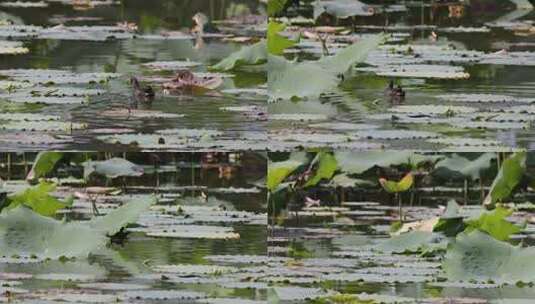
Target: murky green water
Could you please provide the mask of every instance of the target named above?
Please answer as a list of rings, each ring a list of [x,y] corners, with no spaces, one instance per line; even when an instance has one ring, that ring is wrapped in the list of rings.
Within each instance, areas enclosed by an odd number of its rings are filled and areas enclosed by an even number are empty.
[[[534,301],[535,293],[533,286],[519,284],[489,285],[493,282],[451,281],[447,277],[442,255],[427,251],[409,252],[390,252],[381,245],[396,237],[391,235],[394,223],[400,220],[398,201],[393,194],[386,193],[376,182],[379,177],[387,177],[398,169],[391,166],[374,166],[359,174],[349,174],[355,179],[368,180],[371,184],[351,187],[335,187],[326,183],[309,188],[296,186],[297,190],[284,192],[287,198],[281,206],[278,195],[268,203],[276,210],[269,215],[268,250],[272,267],[280,267],[279,277],[272,277],[273,297],[280,299],[280,303],[345,303],[320,299],[336,293],[349,294],[362,299],[374,299],[378,303],[439,303],[519,303]],[[437,172],[436,167],[416,179],[416,188],[401,194],[403,212],[405,223],[421,223],[443,214],[445,206],[452,200],[460,204],[465,216],[481,212],[482,190],[479,183],[470,182],[465,196],[463,178]],[[521,203],[533,201],[533,194],[529,189],[508,200],[516,211],[507,219],[518,224],[527,223],[526,229],[510,238],[509,243],[529,248],[533,243],[532,224],[524,221],[532,215],[532,210],[519,208]],[[487,194],[497,169],[493,165],[481,173],[483,189]],[[281,161],[286,159],[283,154],[273,154],[273,161]],[[358,158],[359,153],[354,153],[355,163],[362,163],[366,157]],[[423,226],[415,226],[407,231],[425,231]],[[486,259],[486,252],[480,252],[475,259]],[[533,171],[533,164],[529,162],[527,172]],[[317,205],[308,206],[309,202],[317,200]],[[411,241],[407,238],[401,246]],[[466,152],[464,156],[473,157]],[[406,235],[412,232],[403,231]],[[458,260],[464,257],[455,256]]]
[[[237,71],[225,77],[223,85],[216,91],[199,94],[186,93],[179,95],[163,94],[159,84],[153,84],[157,96],[151,104],[135,103],[129,81],[131,76],[143,77],[152,75],[173,76],[173,71],[158,72],[142,67],[143,63],[158,61],[180,61],[187,60],[202,64],[194,70],[200,72],[207,71],[207,66],[215,64],[245,44],[224,41],[220,38],[186,39],[108,39],[103,42],[82,40],[56,39],[21,39],[30,52],[24,55],[0,55],[0,69],[61,69],[78,73],[93,72],[119,73],[123,76],[102,86],[95,86],[106,91],[98,96],[91,96],[86,104],[66,104],[48,105],[32,109],[28,106],[20,111],[60,116],[62,121],[87,124],[87,128],[71,131],[46,131],[33,134],[34,142],[3,139],[7,150],[18,150],[22,148],[29,150],[42,149],[55,146],[64,149],[96,150],[102,148],[110,150],[135,150],[139,148],[134,145],[128,146],[109,145],[95,138],[100,135],[113,134],[115,129],[131,129],[130,133],[151,134],[162,129],[201,129],[216,130],[227,133],[230,139],[248,137],[240,134],[246,131],[263,131],[265,122],[256,118],[244,117],[244,113],[224,111],[221,107],[252,105],[262,106],[262,98],[239,97],[220,92],[229,89],[246,89],[257,88],[265,83],[265,74],[261,69]],[[173,1],[157,0],[149,3],[141,1],[123,1],[119,5],[101,6],[82,11],[74,10],[72,6],[51,2],[47,8],[1,8],[7,15],[3,17],[17,23],[50,27],[62,22],[65,26],[89,26],[112,25],[125,21],[137,23],[139,35],[157,34],[168,31],[188,31],[193,25],[192,16],[198,12],[204,13],[212,20],[222,20],[232,15],[232,8],[239,6],[255,15],[259,4],[253,1]],[[147,118],[109,117],[101,114],[107,110],[128,108],[157,111],[167,113],[185,115],[177,118]],[[39,137],[43,134],[68,136],[67,143],[49,143]],[[0,134],[31,134],[29,131],[7,129]],[[261,31],[245,30],[240,33],[247,36],[263,35]],[[95,18],[94,20],[71,21],[61,19],[74,17]],[[188,144],[184,144],[184,149],[188,149]]]
[[[221,301],[230,298],[262,302],[267,298],[266,289],[249,282],[246,278],[248,263],[242,264],[239,257],[257,257],[261,259],[267,253],[265,215],[265,190],[257,187],[258,181],[264,178],[266,168],[263,155],[248,153],[236,153],[231,160],[221,155],[214,161],[208,161],[199,154],[165,154],[129,153],[120,155],[142,166],[147,174],[140,177],[119,178],[111,180],[94,176],[86,186],[111,186],[123,190],[119,196],[103,195],[97,199],[97,207],[104,213],[110,212],[106,204],[129,199],[134,196],[148,197],[155,192],[159,198],[158,205],[142,214],[138,223],[150,224],[153,216],[162,216],[178,224],[183,223],[232,230],[240,237],[230,239],[194,237],[174,238],[148,236],[143,232],[130,232],[126,239],[118,239],[107,246],[89,254],[88,258],[79,258],[71,260],[23,261],[14,257],[4,257],[0,259],[1,302],[9,299],[15,303],[59,303],[63,301],[107,303],[117,298],[134,303],[204,303]],[[7,180],[3,189],[11,193],[24,186],[22,179],[28,171],[28,166],[24,161],[34,159],[32,154],[14,155],[1,154],[2,178]],[[51,176],[59,177],[60,186],[56,195],[62,197],[84,189],[81,185],[73,185],[84,175],[80,166],[63,164]],[[72,210],[64,213],[71,220],[85,220],[95,217],[87,207],[88,201],[76,199]],[[241,270],[231,272],[211,273],[196,272],[194,265],[212,265],[216,267],[236,267]],[[158,273],[153,270],[159,265],[190,265],[194,267],[182,273]],[[191,205],[191,210],[178,217],[158,211],[160,207],[174,209],[179,205]],[[233,222],[230,214],[226,216],[224,210],[240,216],[258,216],[257,222],[245,220]],[[211,260],[210,256],[238,257],[238,262]],[[217,214],[221,217],[193,220],[198,216],[210,216]],[[128,291],[141,293],[135,297],[123,293]],[[84,283],[97,283],[97,287],[83,286]],[[221,175],[221,166],[231,170]],[[213,208],[200,213],[195,210],[209,207]],[[192,296],[187,292],[199,292]],[[200,196],[208,197],[205,202]],[[11,262],[5,259],[14,258]],[[155,158],[158,166],[154,166]]]
[[[453,3],[405,2],[365,1],[380,10],[395,4],[403,7],[403,11],[381,12],[373,16],[354,16],[355,33],[327,34],[331,52],[336,53],[336,43],[348,37],[359,37],[384,30],[395,36],[379,51],[373,52],[362,67],[367,67],[371,64],[393,64],[399,72],[410,68],[415,64],[431,64],[435,67],[459,67],[471,76],[467,79],[435,79],[428,77],[382,77],[369,72],[352,71],[337,89],[323,98],[311,98],[297,103],[286,101],[277,102],[269,106],[270,114],[306,113],[327,115],[326,119],[317,118],[310,121],[270,121],[270,131],[276,134],[287,134],[286,128],[291,127],[294,134],[316,133],[316,140],[298,142],[294,145],[321,145],[322,140],[341,145],[343,140],[328,139],[328,134],[345,135],[349,141],[361,141],[353,145],[357,148],[370,149],[363,142],[377,143],[388,149],[417,149],[430,150],[445,149],[449,150],[482,149],[478,144],[457,145],[449,143],[439,144],[422,134],[412,133],[403,130],[436,132],[439,139],[463,137],[497,141],[490,145],[531,149],[533,141],[532,116],[494,119],[498,124],[492,124],[475,120],[465,120],[459,116],[439,117],[424,110],[419,114],[416,106],[404,115],[395,111],[397,106],[426,105],[453,106],[466,106],[477,109],[477,112],[516,113],[514,108],[526,105],[515,101],[524,98],[532,101],[534,94],[533,65],[515,62],[501,63],[462,62],[462,57],[448,59],[446,48],[463,56],[473,50],[487,55],[505,49],[510,54],[533,54],[535,37],[510,28],[533,23],[535,13],[528,9],[517,9],[512,2],[476,1],[466,5]],[[288,51],[287,57],[304,59],[316,59],[323,53],[318,41],[306,39],[298,45],[298,51]],[[485,97],[479,102],[466,102],[452,94],[479,96],[483,94],[511,96],[512,102],[487,102]],[[390,80],[402,86],[407,95],[403,101],[394,101],[384,93]],[[330,26],[346,26],[340,30],[351,29],[351,19],[337,20],[324,16],[316,24]],[[399,55],[400,59],[390,53],[389,47],[400,47],[405,45],[418,46],[414,50],[414,55]],[[312,8],[304,5],[298,9],[289,9],[285,15],[312,18]],[[316,124],[339,122],[361,124],[341,129]],[[463,7],[463,13],[458,15],[449,12],[456,7]],[[373,130],[390,130],[394,133],[378,135]],[[303,30],[311,25],[306,24],[296,25]],[[390,59],[381,59],[384,54],[390,54]],[[524,122],[525,124],[505,124],[509,122]],[[275,142],[281,137],[273,134]],[[449,95],[446,99],[438,98],[442,95]],[[425,51],[427,47],[436,51]],[[435,118],[445,118],[442,122]],[[434,72],[432,67],[429,74]]]

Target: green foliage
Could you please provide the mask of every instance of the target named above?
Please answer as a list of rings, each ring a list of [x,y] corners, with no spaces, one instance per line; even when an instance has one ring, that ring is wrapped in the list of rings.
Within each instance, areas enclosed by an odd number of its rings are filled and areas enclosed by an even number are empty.
[[[315,62],[297,62],[289,61],[280,56],[268,55],[268,87],[271,100],[284,99],[301,98],[305,97],[318,96],[324,92],[337,86],[338,82],[337,74],[327,73]]]
[[[93,248],[106,245],[106,238],[104,235],[97,233],[87,226],[79,222],[65,223],[65,222],[42,216],[23,206],[20,206],[14,209],[2,212],[0,215],[0,247],[3,255],[36,256],[42,258],[58,259],[62,256],[69,257],[87,255]]]
[[[267,8],[268,14],[271,17],[276,15],[281,12],[284,8],[288,0],[268,0]]]
[[[34,180],[43,177],[54,169],[58,161],[63,158],[64,152],[39,152],[35,159],[32,167],[26,178],[28,180]]]
[[[523,248],[513,246],[505,242],[499,241],[487,234],[476,230],[469,233],[462,233],[457,236],[456,241],[449,245],[442,267],[448,280],[455,281],[489,282],[514,284],[518,282],[535,282],[535,252],[535,248]]]
[[[305,187],[315,186],[319,182],[323,179],[331,179],[334,174],[336,170],[338,165],[335,157],[331,153],[325,152],[319,152],[316,156],[315,161],[317,161],[318,165],[315,175],[306,182]]]
[[[512,155],[504,161],[500,169],[491,186],[491,189],[488,195],[485,199],[485,204],[489,205],[493,205],[498,202],[502,202],[506,199],[512,196],[513,193],[524,175],[526,168],[526,152],[519,152]]]
[[[335,75],[342,74],[346,72],[355,65],[364,61],[367,59],[369,53],[374,50],[385,41],[387,36],[384,34],[379,34],[361,39],[351,45],[340,50],[335,55],[322,57],[317,63],[325,70]]]
[[[337,187],[347,188],[360,187],[372,187],[376,186],[376,184],[370,181],[365,179],[353,178],[349,176],[345,173],[341,173],[343,174],[338,174],[334,176],[331,180],[330,185],[336,188]]]
[[[86,256],[96,250],[103,248],[109,239],[105,235],[112,235],[122,227],[134,221],[137,216],[155,202],[155,198],[149,199],[145,197],[131,201],[101,218],[91,221],[74,221],[70,222],[60,221],[40,215],[26,207],[22,206],[0,213],[0,246],[3,255],[35,256],[41,258],[48,258],[55,259],[73,257]]]
[[[420,154],[407,150],[399,151],[395,151],[365,151],[361,152],[341,151],[335,152],[336,158],[342,171],[353,174],[360,174],[374,167],[386,167],[402,165],[406,164],[415,169],[420,164],[426,162],[434,162],[443,157],[439,156]]]
[[[298,168],[308,162],[307,155],[305,152],[293,152],[288,160],[284,161],[273,162],[269,162],[268,166],[267,179],[266,183],[268,190],[273,191],[280,185],[284,180]]]
[[[21,205],[31,208],[35,212],[44,216],[54,216],[57,210],[73,205],[73,197],[68,198],[66,201],[61,201],[50,195],[50,192],[52,192],[56,189],[56,185],[53,183],[48,183],[43,181],[38,185],[27,189],[21,193],[7,197],[8,205],[6,209],[13,209]]]
[[[456,172],[460,174],[473,180],[479,180],[481,172],[491,167],[492,163],[492,160],[496,158],[496,153],[484,153],[479,157],[472,161],[456,154],[449,158],[444,159],[438,162],[435,166],[436,170],[444,169],[448,171]]]
[[[268,25],[267,36],[267,43],[268,53],[274,55],[281,55],[285,49],[291,47],[296,44],[296,41],[293,41],[285,37],[280,35],[279,32],[283,31],[286,27],[284,24],[272,21],[270,21]]]
[[[113,158],[103,161],[94,161],[90,160],[83,163],[84,169],[84,177],[85,179],[89,178],[92,174],[97,174],[105,176],[108,178],[113,178],[125,176],[141,176],[143,173],[143,168],[129,161],[122,158]]]
[[[288,197],[290,192],[288,187],[280,187],[280,189],[276,189],[276,191],[270,192],[268,198],[269,202],[268,203],[268,214],[271,216],[278,216],[281,212],[283,210],[287,207],[288,203]]]
[[[314,255],[301,244],[295,243],[291,243],[288,249],[288,256],[297,259],[312,258],[313,256]]]
[[[443,215],[439,219],[437,223],[433,228],[433,232],[440,232],[449,237],[453,237],[465,230],[466,226],[464,222],[464,218],[459,214],[459,206],[454,200],[450,200],[446,209]]]
[[[299,166],[303,165],[303,162],[298,160],[290,159],[290,160],[278,162],[272,162],[268,165],[267,180],[266,184],[269,191],[274,191],[284,179],[294,172]]]
[[[478,230],[487,233],[494,238],[501,241],[505,241],[509,239],[510,235],[520,232],[522,229],[522,227],[517,226],[506,220],[506,218],[513,214],[513,210],[509,210],[501,207],[497,207],[494,211],[490,212],[484,212],[478,219],[467,221],[467,226],[465,232],[469,233],[470,232],[477,229]]]
[[[317,0],[314,4],[314,12],[313,10],[314,20],[324,13],[326,13],[337,18],[343,19],[354,16],[370,16],[374,14],[374,13],[371,7],[359,1],[355,0],[348,0],[326,1]]]
[[[252,45],[243,47],[238,51],[231,54],[227,57],[222,60],[218,63],[212,66],[212,69],[226,71],[231,70],[243,65],[254,65],[264,63],[267,61],[267,44],[265,39],[264,39]]]
[[[156,203],[156,197],[140,199],[131,201],[121,207],[109,212],[105,216],[94,218],[88,223],[91,228],[95,230],[101,231],[107,235],[111,236],[119,232],[121,228],[130,223],[134,223],[142,212],[150,207],[151,205]]]
[[[398,231],[402,228],[403,224],[401,221],[395,221],[391,223],[390,228],[390,233],[394,233]]]
[[[319,95],[335,87],[339,81],[337,76],[344,73],[354,65],[365,60],[370,52],[378,47],[385,40],[385,35],[379,34],[371,37],[362,39],[352,45],[345,48],[333,56],[324,57],[317,61],[309,62],[292,62],[278,56],[269,55],[268,64],[268,84],[270,96],[272,100],[310,97]]]

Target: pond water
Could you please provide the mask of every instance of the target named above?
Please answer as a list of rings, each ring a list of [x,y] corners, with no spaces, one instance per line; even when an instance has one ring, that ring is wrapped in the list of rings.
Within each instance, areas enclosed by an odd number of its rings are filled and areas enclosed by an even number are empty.
[[[93,199],[100,215],[108,214],[121,202],[150,199],[152,193],[157,193],[158,203],[142,213],[136,224],[130,226],[127,238],[114,240],[109,245],[89,253],[88,257],[42,260],[40,256],[27,258],[22,251],[19,256],[1,256],[0,261],[0,302],[21,303],[109,303],[119,301],[129,303],[228,303],[262,303],[268,298],[265,283],[247,279],[254,275],[255,265],[262,265],[267,250],[266,239],[266,192],[257,184],[265,175],[265,157],[256,154],[238,153],[231,155],[219,155],[210,160],[199,154],[157,154],[159,166],[154,168],[154,155],[139,153],[120,155],[142,167],[147,174],[137,177],[118,178],[111,180],[96,176],[86,184],[81,183],[82,167],[74,165],[61,165],[49,176],[59,178],[54,196],[64,198],[76,192],[90,191],[88,187],[114,187],[121,190],[120,194],[101,194]],[[2,168],[10,167],[10,180],[5,182],[3,190],[11,194],[27,187],[24,177],[28,166],[24,159],[32,160],[33,154],[11,156],[8,163],[7,154],[2,154]],[[90,201],[77,196],[72,207],[58,213],[57,218],[68,217],[70,221],[79,220],[83,222],[94,217]],[[148,234],[169,231],[185,231],[181,236],[150,236]],[[54,251],[54,245],[49,244],[47,248]],[[61,247],[69,248],[67,241]],[[4,170],[1,177],[6,178]],[[102,160],[105,154],[99,154]]]
[[[0,71],[3,79],[17,82],[2,82],[2,111],[15,114],[0,117],[0,139],[7,150],[40,150],[48,147],[90,150],[104,149],[109,150],[167,149],[182,150],[237,146],[246,149],[259,139],[257,133],[263,133],[265,125],[262,91],[267,76],[261,68],[243,69],[224,73],[222,85],[215,90],[196,92],[164,93],[159,78],[174,76],[177,69],[190,69],[196,73],[208,72],[208,68],[247,44],[224,39],[235,36],[262,37],[264,24],[260,23],[261,15],[249,22],[219,26],[222,34],[196,38],[187,34],[194,24],[192,17],[200,11],[213,21],[229,19],[240,20],[241,16],[256,16],[258,5],[255,1],[180,1],[158,0],[152,2],[138,1],[109,1],[113,5],[75,6],[55,1],[43,2],[47,7],[0,7],[0,18],[5,23],[0,30],[2,39],[23,42],[20,46],[27,49],[27,53],[14,55],[6,54],[0,55]],[[137,101],[129,81],[132,76],[139,78],[143,86],[150,85],[154,88],[156,95],[152,103]],[[61,84],[60,78],[49,70],[63,70],[73,72],[62,79],[67,84]],[[170,62],[175,65],[153,68],[144,64],[153,62]],[[25,69],[24,77],[17,77],[4,70]],[[118,27],[121,22],[135,23],[136,31]],[[112,134],[131,134],[133,139],[115,140]],[[218,143],[208,143],[212,129],[222,133],[211,138]],[[45,80],[57,82],[49,87],[36,84]],[[38,35],[31,36],[32,26],[40,26]],[[88,81],[99,81],[108,77],[113,77],[104,83],[88,84]],[[36,85],[26,88],[19,82],[24,80]],[[198,135],[184,134],[184,130],[198,130]],[[176,130],[174,134],[156,133],[163,130]],[[17,117],[17,113],[32,113],[37,115]],[[91,76],[82,73],[118,73]],[[158,134],[141,138],[134,134]],[[247,109],[254,108],[254,114],[242,110],[243,106]],[[198,147],[192,147],[206,133]],[[225,110],[229,107],[239,107],[235,110]],[[109,25],[113,28],[97,28]]]
[[[401,195],[403,220],[409,226],[403,226],[396,234],[394,226],[399,228],[400,212],[397,197],[384,191],[377,182],[378,177],[390,176],[399,170],[407,170],[402,164],[388,166],[384,163],[369,168],[358,174],[348,172],[370,161],[369,156],[353,153],[355,165],[352,169],[342,166],[331,181],[307,188],[297,185],[295,190],[287,192],[283,205],[273,194],[268,204],[273,207],[269,213],[268,252],[270,265],[279,269],[270,279],[272,288],[270,296],[274,303],[361,303],[357,298],[362,301],[371,300],[375,303],[529,303],[535,300],[535,289],[530,284],[499,284],[495,282],[472,279],[471,264],[474,260],[486,260],[493,247],[488,247],[476,253],[476,257],[458,255],[453,257],[456,262],[464,263],[463,276],[455,280],[451,278],[444,260],[455,240],[428,239],[422,243],[433,244],[427,247],[412,237],[425,235],[426,226],[438,217],[446,218],[444,214],[459,207],[457,215],[467,218],[477,218],[483,209],[481,191],[488,193],[496,172],[494,165],[481,173],[483,184],[469,182],[465,196],[464,178],[424,167],[412,171],[423,173],[416,180],[417,187]],[[511,236],[509,243],[527,248],[535,243],[533,236],[533,222],[526,220],[533,215],[531,208],[534,195],[530,189],[519,193],[506,204],[514,210],[508,220],[518,225],[527,225],[522,231]],[[358,186],[336,186],[335,179],[346,174],[352,177],[345,184],[356,182]],[[493,268],[490,262],[484,270],[474,270],[484,277],[487,270]],[[274,162],[289,158],[281,153],[273,157]],[[460,206],[450,207],[451,200],[455,200]],[[464,244],[468,247],[478,244]],[[293,175],[299,176],[299,171]],[[528,167],[533,168],[532,162]]]
[[[357,16],[352,19],[337,19],[324,13],[317,21],[316,25],[335,26],[339,28],[315,28],[326,33],[328,51],[333,55],[349,41],[356,40],[384,30],[391,35],[380,49],[371,52],[367,60],[349,73],[340,85],[320,98],[310,97],[302,101],[278,101],[269,105],[269,114],[299,114],[291,119],[270,120],[271,139],[292,146],[349,146],[355,149],[376,149],[461,150],[479,151],[483,149],[504,150],[515,148],[533,149],[532,108],[534,92],[534,37],[530,31],[535,17],[534,9],[520,7],[509,1],[472,1],[468,4],[454,2],[396,1],[364,1],[374,7],[376,13],[372,16]],[[285,34],[294,37],[297,31],[314,31],[312,20],[312,5],[303,5],[299,8],[289,8],[285,14],[294,24],[285,29]],[[286,50],[286,57],[304,60],[317,60],[323,52],[320,41],[305,36],[295,47]],[[391,80],[405,91],[405,99],[393,98],[384,92]]]

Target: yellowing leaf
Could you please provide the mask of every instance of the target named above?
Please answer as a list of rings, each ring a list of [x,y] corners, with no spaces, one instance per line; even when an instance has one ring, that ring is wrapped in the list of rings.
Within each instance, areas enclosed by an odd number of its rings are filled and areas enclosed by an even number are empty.
[[[398,182],[393,181],[389,181],[383,178],[379,178],[379,182],[383,188],[384,189],[388,192],[391,193],[397,193],[404,192],[410,189],[412,186],[414,182],[414,178],[412,174],[413,173],[409,173]]]

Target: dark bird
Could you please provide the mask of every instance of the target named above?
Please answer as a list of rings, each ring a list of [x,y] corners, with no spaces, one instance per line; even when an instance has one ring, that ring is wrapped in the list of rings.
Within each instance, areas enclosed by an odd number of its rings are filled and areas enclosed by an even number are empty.
[[[391,101],[394,102],[400,102],[404,100],[406,94],[400,84],[396,87],[394,86],[394,82],[392,81],[391,80],[388,86],[385,90],[384,92],[385,96],[390,97]]]
[[[196,34],[202,36],[202,34],[207,33],[219,33],[220,31],[213,25],[208,17],[204,14],[200,12],[197,12],[192,18],[195,24],[191,31]]]
[[[133,88],[136,101],[150,102],[154,99],[155,95],[155,93],[152,87],[148,86],[144,88],[142,88],[137,78],[132,76],[131,80],[131,84]]]

